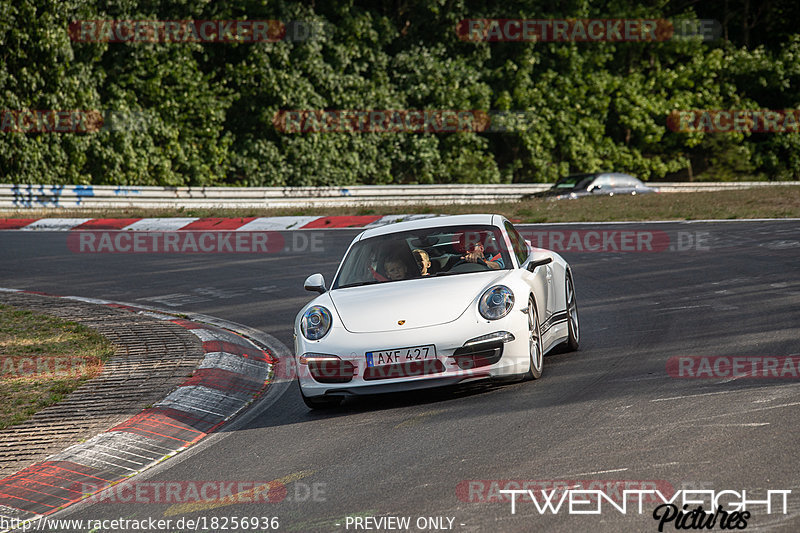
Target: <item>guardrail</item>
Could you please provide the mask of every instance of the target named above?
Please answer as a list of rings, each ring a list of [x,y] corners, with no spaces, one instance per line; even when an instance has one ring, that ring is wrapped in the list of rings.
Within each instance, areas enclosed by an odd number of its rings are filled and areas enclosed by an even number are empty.
[[[132,208],[236,208],[319,207],[363,205],[408,205],[412,204],[493,203],[519,200],[549,188],[551,184],[520,184],[395,185],[336,187],[186,187],[55,185],[20,185],[0,184],[0,209],[65,208],[97,209]],[[798,186],[800,182],[700,182],[696,183],[651,183],[662,192],[714,191],[769,186]]]
[[[743,182],[665,182],[661,183],[655,182],[646,183],[646,185],[656,188],[661,192],[690,192],[713,191],[745,189],[763,187],[773,187],[800,186],[800,181],[770,182],[761,181],[759,182]]]

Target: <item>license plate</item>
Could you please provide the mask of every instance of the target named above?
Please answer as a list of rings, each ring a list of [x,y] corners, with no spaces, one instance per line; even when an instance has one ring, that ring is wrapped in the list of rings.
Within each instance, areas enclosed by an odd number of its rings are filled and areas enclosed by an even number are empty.
[[[367,367],[370,367],[432,359],[436,357],[435,349],[435,345],[425,345],[395,349],[366,352],[366,359]]]

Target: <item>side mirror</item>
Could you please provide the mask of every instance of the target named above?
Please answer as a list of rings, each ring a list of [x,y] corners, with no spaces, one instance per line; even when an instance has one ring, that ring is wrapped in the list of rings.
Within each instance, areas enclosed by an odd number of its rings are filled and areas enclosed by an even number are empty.
[[[541,266],[548,264],[552,262],[552,257],[548,257],[546,258],[533,261],[532,261],[528,264],[527,269],[532,272],[538,267]]]
[[[304,286],[305,290],[309,291],[318,292],[321,294],[327,291],[323,275],[319,273],[310,275],[305,281]]]

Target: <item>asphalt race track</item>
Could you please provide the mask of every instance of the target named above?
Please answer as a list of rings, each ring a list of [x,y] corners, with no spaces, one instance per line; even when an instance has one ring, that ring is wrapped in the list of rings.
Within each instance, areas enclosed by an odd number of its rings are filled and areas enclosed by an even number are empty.
[[[674,249],[657,252],[563,252],[574,269],[583,341],[579,352],[547,356],[542,380],[352,400],[326,414],[307,410],[294,384],[277,390],[224,432],[136,479],[148,483],[199,481],[285,481],[287,498],[278,503],[240,503],[215,507],[173,507],[172,503],[108,502],[81,505],[63,516],[80,519],[277,516],[281,531],[365,531],[346,517],[410,517],[413,532],[420,517],[444,517],[442,525],[456,531],[658,531],[658,521],[651,517],[656,504],[646,500],[641,514],[631,505],[623,515],[606,501],[601,514],[540,513],[530,500],[520,497],[513,515],[510,502],[493,494],[491,480],[531,480],[548,489],[547,483],[604,480],[636,489],[646,482],[678,489],[747,490],[749,500],[763,499],[769,490],[792,490],[785,506],[754,506],[746,530],[800,532],[800,378],[675,378],[666,371],[669,358],[686,356],[787,356],[800,354],[800,221],[736,222],[528,226],[526,231],[627,230],[667,232]],[[0,231],[0,286],[115,300],[216,316],[259,329],[292,347],[292,321],[299,308],[313,296],[301,287],[308,274],[321,271],[329,282],[355,230],[318,231],[315,251],[298,240],[289,251],[266,255],[206,254],[76,254],[67,247],[67,233]],[[663,530],[676,531],[672,522]]]

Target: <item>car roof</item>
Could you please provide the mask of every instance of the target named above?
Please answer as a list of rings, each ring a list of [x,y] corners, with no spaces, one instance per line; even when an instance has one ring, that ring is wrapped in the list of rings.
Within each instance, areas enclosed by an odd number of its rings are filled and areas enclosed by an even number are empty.
[[[603,176],[622,177],[628,177],[636,179],[635,176],[629,175],[631,174],[616,172],[607,172],[605,173],[601,173],[597,175],[599,176]]]
[[[556,181],[568,180],[573,179],[578,179],[586,177],[598,175],[598,173],[574,173],[560,178]]]
[[[581,173],[571,174],[560,179],[575,178],[597,177],[608,176],[617,176],[636,177],[630,174],[619,172],[593,172],[591,173]]]
[[[467,214],[461,215],[437,216],[410,221],[393,223],[366,230],[359,235],[359,240],[376,236],[417,229],[461,225],[488,225],[501,226],[504,219],[501,215],[489,214]]]

